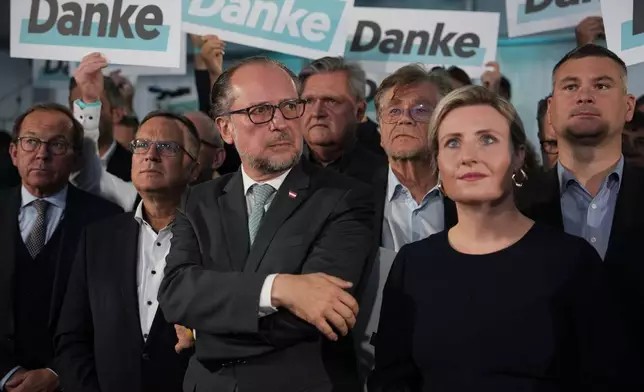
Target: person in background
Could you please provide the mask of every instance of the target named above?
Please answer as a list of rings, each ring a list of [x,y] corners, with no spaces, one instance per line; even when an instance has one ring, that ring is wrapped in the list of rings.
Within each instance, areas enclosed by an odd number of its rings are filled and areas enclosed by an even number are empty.
[[[387,156],[381,145],[381,137],[378,124],[372,120],[365,114],[358,125],[357,136],[358,143],[365,147],[374,153],[383,156]]]
[[[458,222],[454,227],[403,247],[397,255],[385,286],[378,338],[375,370],[369,381],[369,391],[431,391],[438,390],[492,392],[583,390],[590,391],[610,391],[614,381],[611,352],[603,350],[613,336],[604,334],[603,317],[602,285],[596,281],[601,261],[594,249],[584,240],[535,222],[520,213],[514,202],[514,189],[522,186],[526,179],[523,163],[527,140],[520,118],[509,102],[481,86],[470,86],[454,91],[443,99],[434,112],[429,130],[433,165],[440,175],[442,192],[456,203]]]
[[[59,381],[54,362],[53,338],[79,237],[86,225],[123,212],[120,208],[102,199],[77,189],[68,183],[69,175],[81,161],[83,129],[66,107],[56,104],[41,104],[33,106],[18,117],[12,131],[13,141],[10,146],[10,155],[21,176],[21,185],[0,191],[0,242],[3,246],[0,261],[0,391],[58,391]]]
[[[507,77],[503,76],[502,76],[500,81],[499,88],[499,95],[505,99],[509,101],[511,101],[512,96],[512,92],[511,83]]]
[[[109,76],[118,88],[125,103],[122,117],[119,122],[113,124],[113,133],[114,139],[123,147],[129,151],[131,142],[133,139],[139,124],[136,114],[133,107],[133,102],[135,91],[134,87],[131,81],[123,75],[119,69],[111,72]]]
[[[19,185],[21,181],[17,168],[13,165],[9,151],[12,140],[11,133],[0,129],[0,189],[4,189],[13,187]]]
[[[375,102],[378,120],[381,125],[382,145],[388,156],[388,164],[375,169],[374,200],[376,211],[374,218],[374,241],[372,247],[372,256],[365,268],[364,277],[357,294],[361,309],[356,322],[354,333],[360,376],[363,383],[373,367],[373,354],[378,342],[377,333],[383,287],[394,257],[401,247],[408,243],[420,240],[456,224],[456,214],[453,203],[441,193],[431,166],[427,128],[430,117],[441,98],[452,90],[450,78],[442,68],[427,72],[422,66],[409,65],[401,68],[383,80],[375,95]]]
[[[641,112],[644,112],[644,95],[641,95],[636,101],[636,109]]]
[[[120,123],[124,117],[125,103],[120,91],[111,77],[104,76],[103,84],[104,88],[104,92],[101,98],[101,110],[100,119],[98,123],[98,139],[97,144],[101,165],[110,173],[125,181],[131,181],[131,161],[132,155],[130,151],[117,142],[114,138],[114,125]],[[69,84],[69,107],[73,109],[73,103],[81,97],[81,90],[73,76]],[[87,121],[81,121],[82,124]]]
[[[226,158],[226,152],[223,140],[213,119],[202,112],[201,111],[188,113],[184,116],[194,123],[199,135],[200,141],[200,147],[198,157],[198,161],[200,169],[199,175],[191,185],[195,185],[215,178],[220,175],[217,170],[221,167]]]
[[[455,66],[451,66],[446,70],[449,75],[451,79],[453,90],[467,85],[471,85],[472,81],[468,74],[464,70],[460,68]]]
[[[157,111],[149,114],[143,119],[132,144],[133,148],[132,181],[142,199],[134,212],[125,213],[89,226],[78,240],[79,247],[62,308],[55,341],[57,369],[61,379],[61,385],[65,390],[91,392],[180,392],[191,350],[184,350],[180,355],[175,352],[177,333],[173,324],[167,323],[157,301],[158,288],[164,276],[165,260],[171,245],[173,221],[182,196],[188,184],[196,179],[199,173],[197,159],[200,141],[195,125],[185,117],[164,111]],[[98,87],[94,86],[94,96],[89,88],[83,92],[83,102],[90,103],[97,99]],[[77,77],[95,80],[100,77],[100,69],[87,68],[87,73]]]
[[[211,103],[210,100],[212,86],[215,81],[223,71],[223,61],[226,43],[214,35],[198,36],[191,33],[190,38],[194,49],[197,51],[194,56],[195,76],[195,80],[199,102],[199,110],[210,116]],[[225,174],[234,172],[238,170],[241,163],[239,155],[234,145],[224,144],[225,152],[225,158],[224,162],[218,169],[218,174]]]
[[[623,150],[623,154],[625,158],[625,161],[641,167],[644,166],[644,112],[636,111],[635,112],[632,119],[625,126],[622,137]]]
[[[512,95],[511,90],[511,85],[509,80],[504,76],[500,72],[500,67],[498,62],[489,62],[485,65],[488,69],[482,74],[481,79],[481,83],[485,88],[498,94],[506,100],[510,100]]]
[[[242,169],[189,189],[173,225],[173,237],[163,281],[159,290],[159,305],[168,321],[196,330],[195,355],[190,361],[184,384],[185,391],[201,390],[261,392],[330,391],[345,392],[358,390],[353,349],[348,333],[354,323],[358,305],[351,294],[358,283],[371,246],[373,212],[370,187],[341,174],[314,165],[302,158],[302,116],[307,101],[300,99],[299,79],[282,64],[264,57],[251,57],[225,70],[214,84],[212,97],[213,115],[225,141],[234,143],[242,159]]]
[[[538,134],[541,152],[542,165],[545,170],[548,170],[554,167],[557,163],[558,155],[557,136],[550,123],[546,118],[548,109],[548,101],[551,96],[551,94],[538,102],[537,114]]]
[[[314,164],[334,170],[369,184],[372,182],[375,168],[385,163],[386,159],[374,153],[359,143],[356,136],[358,125],[365,114],[366,106],[365,95],[366,75],[359,65],[347,62],[341,57],[325,57],[313,61],[301,70],[299,77],[302,88],[302,97],[306,102],[306,109],[302,118],[303,124],[303,136],[305,141],[304,156]]]

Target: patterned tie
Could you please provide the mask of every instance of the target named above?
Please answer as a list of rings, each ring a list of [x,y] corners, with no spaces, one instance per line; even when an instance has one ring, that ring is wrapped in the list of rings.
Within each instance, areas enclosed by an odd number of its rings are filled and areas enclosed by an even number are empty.
[[[46,200],[38,199],[31,203],[37,211],[37,217],[34,225],[26,240],[26,246],[32,258],[36,258],[44,246],[46,241],[46,233],[47,229],[46,220],[46,211],[50,204]]]
[[[251,246],[253,244],[263,217],[265,212],[264,208],[268,200],[275,190],[270,184],[255,184],[252,186],[253,202],[249,219],[249,233]]]

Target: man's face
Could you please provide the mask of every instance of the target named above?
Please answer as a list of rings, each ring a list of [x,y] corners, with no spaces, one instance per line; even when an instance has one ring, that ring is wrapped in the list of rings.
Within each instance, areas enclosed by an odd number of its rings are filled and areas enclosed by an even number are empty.
[[[194,143],[188,143],[188,130],[176,120],[162,117],[155,117],[144,123],[137,132],[134,143],[135,147],[132,162],[132,181],[138,192],[145,192],[182,191],[185,186],[194,180],[198,173],[198,165],[188,153],[195,156],[197,152]],[[157,143],[161,145],[160,149]]]
[[[218,147],[222,140],[216,140],[216,136],[218,131],[214,122],[211,118],[200,112],[190,112],[184,116],[193,122],[198,132],[201,143],[198,156],[198,160],[201,171],[197,180],[199,182],[207,181],[213,178],[213,174],[223,163],[225,159],[225,151],[223,147]]]
[[[354,137],[357,126],[364,115],[366,106],[364,102],[358,102],[357,97],[349,91],[349,73],[342,71],[314,74],[306,80],[301,98],[307,100],[307,104],[303,119],[303,135],[308,145],[330,146],[343,144]]]
[[[302,105],[297,104],[298,96],[296,85],[286,72],[275,65],[255,63],[245,65],[235,71],[231,79],[231,85],[233,100],[231,111],[249,109],[253,113],[254,123],[245,112],[218,117],[217,124],[223,138],[227,143],[235,145],[246,170],[252,169],[262,174],[279,173],[289,169],[298,161],[302,151]],[[276,108],[273,117],[269,122],[259,121],[270,117],[271,108],[265,104],[282,105],[282,110]]]
[[[52,110],[37,110],[28,115],[23,121],[19,135],[20,140],[10,145],[10,153],[13,163],[17,168],[21,176],[23,185],[35,196],[45,196],[53,194],[59,191],[67,184],[69,176],[74,169],[77,159],[73,147],[73,123],[65,114]]]
[[[552,97],[549,101],[548,119],[558,137],[559,145],[564,140],[572,144],[588,145],[592,146],[601,144],[604,140],[611,140],[615,137],[620,137],[625,123],[632,118],[634,106],[634,96],[625,93],[624,79],[619,65],[609,58],[597,57],[588,57],[579,59],[570,60],[560,66],[554,76],[554,85]]]
[[[123,116],[122,110],[117,108],[112,108],[105,92],[105,90],[101,95],[100,102],[101,100],[101,110],[99,128],[99,133],[101,137],[113,137],[114,133],[114,124],[119,124]],[[75,86],[70,92],[69,101],[69,106],[73,111],[73,102],[78,99],[81,99],[81,92],[79,86]]]
[[[412,85],[393,87],[384,94],[379,105],[379,120],[381,135],[381,145],[389,157],[396,160],[418,159],[429,155],[428,124],[429,120],[440,98],[437,89],[432,83],[426,82]]]

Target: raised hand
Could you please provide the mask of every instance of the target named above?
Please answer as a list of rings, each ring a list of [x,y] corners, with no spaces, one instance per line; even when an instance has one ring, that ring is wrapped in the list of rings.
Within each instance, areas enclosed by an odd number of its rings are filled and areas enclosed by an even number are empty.
[[[79,66],[74,72],[74,78],[81,91],[81,99],[86,103],[91,103],[99,101],[104,89],[104,83],[102,70],[108,65],[107,60],[100,53],[94,52],[84,57]]]

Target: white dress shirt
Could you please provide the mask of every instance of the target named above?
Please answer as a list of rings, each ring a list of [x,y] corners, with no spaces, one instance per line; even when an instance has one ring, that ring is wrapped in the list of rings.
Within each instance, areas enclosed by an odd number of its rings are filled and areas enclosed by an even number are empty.
[[[107,167],[109,163],[109,161],[113,155],[115,151],[117,146],[117,142],[113,140],[110,146],[100,158],[101,164],[102,167],[107,170]]]
[[[250,215],[254,200],[252,189],[249,189],[255,184],[267,184],[272,186],[277,191],[268,199],[264,209],[267,211],[277,192],[290,172],[290,169],[276,178],[263,182],[258,182],[249,177],[242,164],[241,170],[244,190],[244,194],[246,198],[247,212],[250,217]],[[271,274],[266,279],[262,287],[259,304],[259,313],[260,317],[266,316],[278,310],[272,306],[271,295],[273,283],[277,274]]]
[[[63,217],[65,208],[68,188],[67,185],[61,191],[51,196],[42,198],[50,203],[45,213],[46,219],[46,243],[49,241]],[[26,243],[28,237],[37,219],[38,213],[36,209],[31,203],[38,199],[33,195],[22,185],[21,192],[21,204],[18,221],[22,239]]]
[[[155,317],[158,307],[158,303],[157,298],[160,285],[164,275],[164,271],[166,264],[165,260],[170,248],[170,243],[172,236],[171,225],[164,228],[157,233],[154,230],[145,220],[143,216],[143,200],[137,206],[134,216],[140,227],[138,245],[137,288],[141,328],[144,339],[147,339]]]
[[[74,185],[83,190],[113,202],[121,207],[127,212],[133,210],[138,193],[132,183],[124,181],[105,170],[108,158],[101,160],[98,155],[97,141],[86,135],[96,134],[95,125],[100,118],[101,106],[99,102],[90,106],[82,106],[75,102],[73,106],[75,118],[92,118],[94,123],[82,122],[85,128],[86,134],[83,145],[83,159],[82,170],[74,173],[70,176],[70,180]],[[112,147],[116,148],[115,143]],[[107,152],[104,157],[108,156]]]

